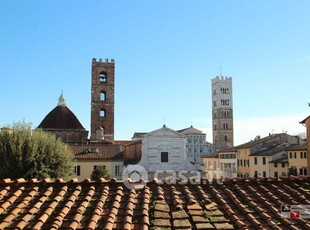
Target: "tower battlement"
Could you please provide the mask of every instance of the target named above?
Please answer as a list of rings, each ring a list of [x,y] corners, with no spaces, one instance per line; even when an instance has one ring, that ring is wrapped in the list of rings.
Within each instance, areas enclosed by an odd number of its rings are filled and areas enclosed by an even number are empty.
[[[110,60],[106,58],[103,62],[102,58],[100,58],[99,57],[98,62],[96,58],[93,58],[92,61],[93,64],[98,63],[104,63],[113,64],[116,62],[114,61],[116,60],[112,59],[109,61]]]
[[[216,76],[216,77],[212,79],[212,82],[227,81],[232,81],[232,77],[228,76],[223,77],[225,76]]]

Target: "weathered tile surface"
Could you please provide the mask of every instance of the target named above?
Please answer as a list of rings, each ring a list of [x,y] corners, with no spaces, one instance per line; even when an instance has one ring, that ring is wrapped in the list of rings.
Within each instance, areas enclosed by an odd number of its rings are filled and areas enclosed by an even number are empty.
[[[73,180],[66,182],[60,179],[55,181],[47,180],[40,181],[33,179],[28,181],[21,179],[14,181],[7,179],[2,180],[0,184],[0,229],[146,229],[288,229],[310,229],[310,219],[298,219],[282,218],[280,212],[281,205],[288,204],[297,205],[295,204],[310,205],[310,178],[283,178],[279,180],[228,180],[220,184],[215,183],[187,184],[157,184],[153,181],[147,183],[145,187],[139,190],[129,189],[120,181],[106,181],[102,180],[97,182],[88,180],[80,182]]]

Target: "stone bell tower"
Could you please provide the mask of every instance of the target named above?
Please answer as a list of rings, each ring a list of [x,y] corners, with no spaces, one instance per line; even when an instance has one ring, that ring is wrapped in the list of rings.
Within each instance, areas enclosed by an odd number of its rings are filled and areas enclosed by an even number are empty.
[[[233,118],[232,83],[232,78],[230,77],[217,76],[216,78],[212,79],[212,110],[213,132],[213,143],[217,150],[223,150],[231,148],[234,146]]]
[[[114,99],[115,71],[115,64],[112,58],[110,62],[107,58],[103,62],[101,58],[97,62],[96,58],[92,58],[91,98],[91,139],[103,139],[109,141],[114,141]]]

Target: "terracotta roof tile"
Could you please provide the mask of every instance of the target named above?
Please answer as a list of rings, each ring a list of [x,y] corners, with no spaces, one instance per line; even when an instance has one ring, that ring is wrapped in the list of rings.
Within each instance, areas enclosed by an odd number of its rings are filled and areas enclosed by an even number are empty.
[[[91,145],[70,145],[69,147],[74,156],[75,159],[83,160],[84,159],[123,159],[123,153],[122,146],[118,144],[93,144]]]
[[[283,218],[280,213],[280,207],[284,204],[297,204],[308,205],[310,201],[310,178],[294,178],[274,180],[228,180],[220,184],[215,183],[187,184],[157,184],[153,181],[147,183],[145,187],[139,190],[130,190],[120,181],[97,181],[79,182],[74,180],[69,182],[46,180],[42,181],[34,180],[27,181],[23,180],[14,181],[10,180],[2,180],[0,184],[0,229],[148,229],[152,228],[189,229],[310,229],[310,219],[291,219]]]

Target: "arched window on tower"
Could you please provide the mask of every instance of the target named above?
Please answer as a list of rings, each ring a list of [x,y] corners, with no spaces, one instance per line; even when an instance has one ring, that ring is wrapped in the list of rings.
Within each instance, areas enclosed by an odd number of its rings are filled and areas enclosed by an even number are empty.
[[[107,77],[105,72],[101,72],[99,75],[99,79],[100,83],[104,83],[107,82]]]
[[[223,129],[228,129],[228,124],[229,123],[225,122],[223,124]]]
[[[103,92],[100,92],[99,98],[100,96],[100,101],[105,101],[106,100],[106,96],[105,92],[101,91]]]
[[[224,136],[224,140],[227,141],[228,141],[228,135],[226,133]]]
[[[105,117],[106,113],[105,115],[105,110],[103,109],[101,109],[99,115],[101,118]]]

